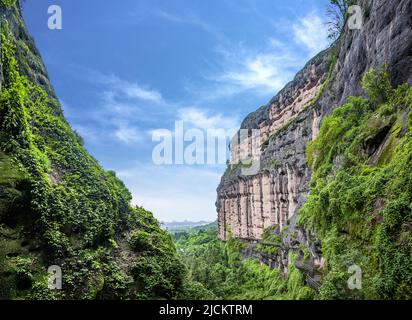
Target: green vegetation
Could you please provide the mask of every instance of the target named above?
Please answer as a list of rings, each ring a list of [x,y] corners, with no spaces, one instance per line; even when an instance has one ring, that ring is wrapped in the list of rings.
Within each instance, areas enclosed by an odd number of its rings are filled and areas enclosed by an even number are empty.
[[[402,85],[395,89],[391,88],[385,68],[377,72],[370,70],[365,76],[362,84],[369,98],[353,97],[349,99],[347,104],[335,110],[333,114],[324,120],[318,138],[307,147],[308,162],[313,170],[310,195],[299,216],[299,223],[315,230],[322,240],[322,251],[327,263],[319,297],[326,299],[346,298],[389,299],[412,298],[412,204],[412,139],[411,124],[412,88],[407,85]],[[348,267],[355,264],[362,268],[363,276],[362,290],[349,291],[346,284]]]
[[[16,5],[16,0],[1,0],[1,4],[2,3],[4,7],[8,8],[12,7]]]
[[[282,241],[282,237],[280,234],[276,234],[275,231],[276,227],[270,227],[266,229],[265,229],[262,236],[262,240],[258,243],[256,247],[256,251],[262,254],[267,255],[273,255],[277,253],[278,253],[280,246],[281,248]]]
[[[307,160],[313,174],[310,185],[310,194],[298,217],[298,225],[315,231],[322,243],[322,255],[326,260],[319,293],[307,287],[304,275],[296,268],[296,262],[308,261],[311,255],[310,249],[301,243],[294,253],[290,250],[286,275],[264,264],[258,259],[275,258],[284,245],[283,234],[271,227],[264,231],[262,241],[255,245],[230,238],[225,242],[217,240],[217,224],[173,232],[172,237],[161,229],[151,213],[142,208],[131,206],[131,194],[113,171],[105,171],[83,146],[83,140],[68,124],[58,103],[40,83],[30,78],[30,71],[36,70],[40,63],[31,44],[16,38],[2,19],[1,40],[1,58],[2,78],[0,97],[0,298],[15,299],[315,299],[412,299],[412,88],[406,84],[392,89],[386,69],[366,72],[362,85],[369,98],[352,97],[323,121],[318,138],[307,146]],[[339,36],[346,20],[347,8],[353,1],[337,0],[331,2],[337,13],[333,38]],[[49,290],[47,270],[50,265],[59,265],[63,272],[63,290]],[[362,268],[362,290],[348,290],[348,268],[355,264]],[[329,74],[317,95],[305,108],[314,107],[321,94],[330,87],[337,55],[333,52],[328,60]],[[17,0],[0,0],[1,7],[17,11]],[[226,175],[251,164],[247,163],[228,167]],[[297,121],[296,116],[274,135],[281,133]],[[282,164],[274,159],[269,165],[278,169]]]
[[[182,259],[188,270],[188,280],[201,286],[204,295],[196,298],[205,299],[307,299],[313,297],[313,290],[304,285],[303,275],[291,263],[288,275],[283,277],[277,268],[272,270],[266,265],[262,264],[255,258],[248,258],[244,256],[244,251],[247,247],[246,243],[236,239],[231,239],[226,242],[218,241],[217,236],[217,227],[213,227],[177,233],[173,236]],[[291,255],[292,263],[296,257]],[[267,237],[271,237],[269,230]]]
[[[1,62],[3,77],[0,98],[0,297],[16,299],[57,299],[74,298],[78,299],[111,298],[176,298],[182,293],[185,270],[180,261],[170,236],[160,228],[152,214],[140,208],[130,206],[131,194],[113,172],[105,172],[86,150],[81,139],[65,120],[58,102],[25,76],[29,64],[25,60],[26,54],[18,54],[30,49],[21,41],[17,41],[9,30],[6,21],[2,21],[1,40]],[[47,286],[47,268],[51,265],[59,265],[63,272],[63,291],[49,290]]]

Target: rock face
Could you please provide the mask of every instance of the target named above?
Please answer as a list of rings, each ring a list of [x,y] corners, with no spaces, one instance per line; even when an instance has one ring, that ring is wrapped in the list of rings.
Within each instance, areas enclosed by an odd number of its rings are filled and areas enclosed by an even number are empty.
[[[232,144],[232,163],[236,163],[248,156],[256,156],[259,152],[261,169],[256,175],[243,176],[239,167],[230,172],[223,178],[218,190],[219,231],[221,239],[226,239],[227,226],[229,227],[233,236],[245,239],[260,239],[263,230],[269,226],[278,225],[282,227],[291,219],[297,207],[309,176],[308,170],[305,166],[305,143],[312,138],[311,134],[313,126],[318,127],[319,123],[319,116],[313,111],[308,113],[310,104],[327,78],[327,65],[326,61],[329,55],[329,51],[325,51],[310,61],[300,73],[277,96],[273,98],[265,108],[248,116],[242,124],[241,129],[259,129],[258,147],[252,148],[250,141],[253,137],[246,137],[236,144]],[[278,131],[289,123],[290,130]],[[300,123],[308,119],[307,113],[310,117],[310,122]],[[294,126],[293,122],[302,124]],[[265,148],[262,154],[261,149]]]
[[[311,174],[306,162],[306,144],[318,135],[321,122],[334,108],[343,104],[349,96],[362,95],[361,80],[366,71],[386,65],[393,84],[412,83],[412,0],[374,1],[362,0],[358,2],[363,11],[364,20],[361,30],[349,30],[347,25],[340,38],[334,45],[311,60],[284,89],[279,92],[267,105],[250,114],[242,123],[241,128],[250,131],[259,129],[259,136],[255,145],[251,142],[252,134],[245,138],[240,137],[231,147],[231,163],[222,179],[217,191],[218,195],[216,204],[218,215],[220,239],[226,240],[230,231],[231,236],[247,240],[260,240],[264,229],[270,226],[277,226],[276,230],[282,235],[282,249],[278,256],[270,259],[270,265],[286,271],[288,250],[298,248],[300,242],[311,248],[312,281],[316,282],[313,274],[314,266],[321,266],[323,262],[320,255],[316,237],[307,230],[298,230],[295,225],[295,219],[308,193]],[[247,157],[258,159],[260,168],[252,174],[245,174],[239,161]]]

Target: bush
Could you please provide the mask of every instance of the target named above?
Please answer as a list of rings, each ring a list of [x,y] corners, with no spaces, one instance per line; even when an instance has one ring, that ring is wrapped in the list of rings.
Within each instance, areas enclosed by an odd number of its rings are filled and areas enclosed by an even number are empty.
[[[388,101],[393,92],[391,84],[389,79],[389,75],[386,70],[386,66],[382,66],[380,70],[376,72],[376,71],[372,69],[367,72],[364,76],[362,80],[362,87],[366,92],[371,102],[376,105],[380,105]]]
[[[143,255],[131,266],[131,270],[138,289],[137,293],[137,297],[147,299],[162,298],[169,299],[176,298],[178,294],[182,289],[183,279],[182,271],[184,267],[177,257],[172,256],[166,257],[156,257]]]

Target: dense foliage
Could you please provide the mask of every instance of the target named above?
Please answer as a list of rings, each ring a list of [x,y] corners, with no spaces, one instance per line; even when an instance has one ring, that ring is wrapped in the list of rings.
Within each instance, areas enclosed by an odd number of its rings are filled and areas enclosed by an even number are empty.
[[[403,84],[394,90],[391,86],[387,74],[383,68],[378,73],[372,70],[365,75],[362,86],[368,94],[368,98],[353,97],[343,106],[335,110],[332,115],[324,120],[318,138],[309,145],[307,151],[309,164],[314,172],[311,182],[310,195],[300,214],[300,223],[313,228],[321,238],[323,254],[327,262],[325,274],[320,291],[320,297],[325,299],[346,298],[393,299],[412,298],[412,128],[412,87]],[[362,270],[362,290],[349,290],[347,284],[347,270],[350,265],[358,265]]]
[[[217,230],[216,225],[208,228],[200,228],[190,231],[184,231],[174,234],[174,238],[182,259],[188,270],[189,281],[201,284],[206,289],[202,289],[203,295],[196,297],[203,299],[215,298],[220,299],[308,299],[313,297],[313,291],[304,284],[303,275],[291,264],[288,275],[282,276],[277,268],[272,270],[266,265],[262,263],[254,256],[247,256],[246,250],[248,245],[237,239],[231,239],[225,242],[219,241],[217,237]],[[292,253],[289,260],[293,261],[296,257]]]
[[[31,81],[25,75],[29,69],[39,70],[39,60],[28,60],[32,53],[26,43],[18,40],[8,25],[7,20],[2,18],[1,43],[1,56],[2,78],[0,99],[0,298],[27,298],[38,299],[71,298],[89,299],[98,298],[175,298],[181,293],[184,274],[184,268],[179,259],[170,236],[160,228],[152,214],[140,208],[130,206],[131,194],[113,172],[105,172],[83,146],[83,141],[70,127],[64,118],[59,103],[38,84]],[[49,290],[47,286],[47,268],[51,265],[61,266],[63,273],[63,290]],[[2,0],[3,5],[12,6],[14,2]]]

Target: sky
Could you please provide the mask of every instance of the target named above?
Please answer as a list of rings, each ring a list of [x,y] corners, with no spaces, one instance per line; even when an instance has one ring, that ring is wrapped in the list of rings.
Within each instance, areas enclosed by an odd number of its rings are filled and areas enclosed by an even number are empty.
[[[176,164],[176,148],[172,164],[160,164],[152,158],[163,132],[170,132],[174,143],[192,129],[206,134],[206,130],[224,130],[228,135],[238,129],[243,118],[269,101],[305,64],[311,57],[328,46],[325,12],[328,0],[82,0],[26,0],[23,13],[30,32],[36,42],[66,116],[72,127],[84,138],[86,147],[105,169],[115,171],[133,194],[133,203],[149,209],[160,221],[214,221],[217,217],[215,206],[217,186],[226,167],[222,161],[210,164],[192,163],[184,158],[183,164]],[[62,30],[48,29],[48,7],[56,4],[62,9]],[[198,144],[197,155],[207,157],[214,149],[205,143],[202,148]],[[183,134],[175,130],[176,122],[184,124]],[[192,144],[188,141],[183,144],[183,153]]]

